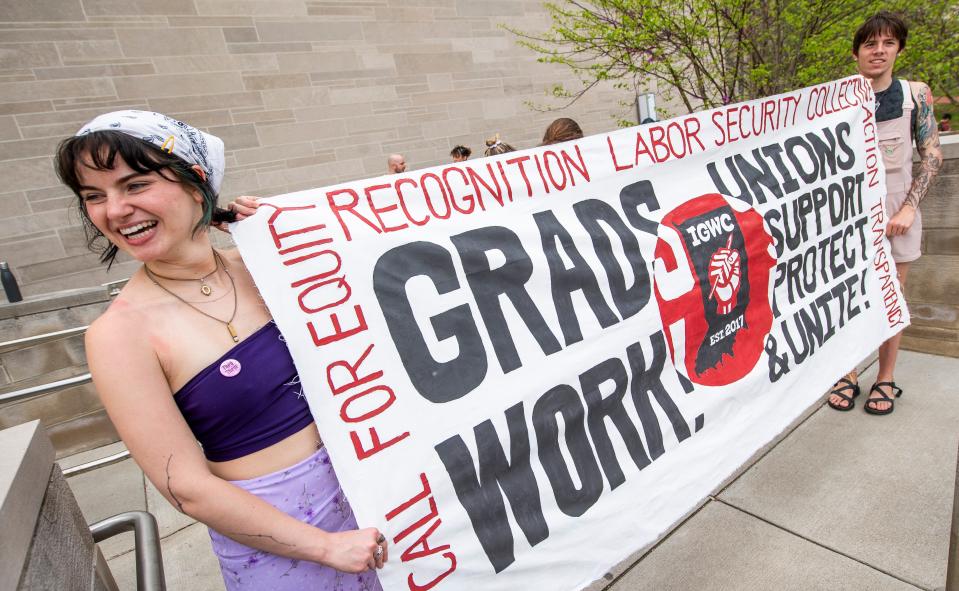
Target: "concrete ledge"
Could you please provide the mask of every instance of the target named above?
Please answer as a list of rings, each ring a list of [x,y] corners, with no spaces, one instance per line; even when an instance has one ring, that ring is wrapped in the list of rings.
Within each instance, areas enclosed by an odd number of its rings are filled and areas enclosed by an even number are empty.
[[[16,589],[21,577],[53,466],[54,450],[38,421],[33,421],[0,432],[0,448],[3,452],[0,456],[0,531],[3,537],[3,550],[0,554],[0,589]]]
[[[13,318],[101,302],[105,302],[110,299],[106,288],[98,287],[69,290],[25,298],[23,301],[15,303],[0,303],[0,320]]]
[[[17,590],[22,591],[46,589],[68,589],[80,591],[108,591],[96,575],[98,555],[92,536],[74,497],[59,467],[55,467],[50,477],[29,551],[27,562]]]

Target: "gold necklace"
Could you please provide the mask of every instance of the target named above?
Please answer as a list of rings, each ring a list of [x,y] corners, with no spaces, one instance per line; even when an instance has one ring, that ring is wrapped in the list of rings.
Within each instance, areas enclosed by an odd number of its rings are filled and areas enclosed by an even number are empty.
[[[155,279],[163,277],[150,271],[148,267],[144,264],[144,270],[150,280],[158,287],[184,304],[207,317],[221,323],[225,324],[228,331],[234,343],[239,343],[239,338],[238,333],[232,323],[235,318],[238,307],[237,292],[234,279],[224,263],[223,268],[230,281],[234,297],[233,311],[228,321],[222,320],[198,308],[161,284]],[[214,255],[219,265],[220,262],[218,253],[214,250]]]
[[[156,277],[170,281],[178,281],[182,282],[189,281],[199,281],[201,294],[208,297],[213,293],[212,287],[206,283],[206,279],[216,273],[222,263],[219,255],[213,248],[212,250],[215,265],[214,270],[198,279],[186,278],[176,278],[162,275],[151,271],[151,277]]]

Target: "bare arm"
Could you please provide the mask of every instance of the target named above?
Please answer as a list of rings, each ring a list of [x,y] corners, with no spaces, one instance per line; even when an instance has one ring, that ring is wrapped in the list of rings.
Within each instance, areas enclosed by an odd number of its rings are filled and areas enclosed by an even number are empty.
[[[174,507],[220,532],[248,546],[287,557],[318,562],[346,572],[360,572],[372,566],[381,567],[386,555],[377,560],[375,556],[379,532],[374,528],[334,533],[326,532],[289,516],[256,496],[212,474],[201,451],[175,403],[160,364],[145,332],[133,329],[142,319],[109,312],[90,327],[86,336],[87,356],[96,387],[104,406],[131,454],[150,480]]]
[[[916,146],[920,157],[920,168],[914,178],[905,202],[914,208],[918,208],[920,202],[928,193],[932,179],[937,175],[942,166],[943,159],[938,130],[933,108],[933,96],[928,86],[923,83],[915,83],[917,106],[917,117],[915,135]]]

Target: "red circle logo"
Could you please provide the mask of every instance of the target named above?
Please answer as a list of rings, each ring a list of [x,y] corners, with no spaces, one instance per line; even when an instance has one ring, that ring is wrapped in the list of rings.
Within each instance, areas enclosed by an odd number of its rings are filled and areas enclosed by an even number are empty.
[[[765,339],[772,325],[770,274],[776,263],[772,242],[761,215],[748,204],[713,193],[694,198],[673,209],[661,221],[655,253],[654,270],[655,292],[672,360],[678,371],[695,383],[712,386],[729,384],[743,377],[753,369],[761,356]]]

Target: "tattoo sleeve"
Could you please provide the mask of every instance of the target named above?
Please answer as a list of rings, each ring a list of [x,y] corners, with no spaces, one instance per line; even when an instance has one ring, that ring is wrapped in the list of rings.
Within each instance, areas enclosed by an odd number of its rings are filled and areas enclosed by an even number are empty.
[[[914,177],[905,202],[918,209],[919,203],[927,194],[933,178],[937,175],[942,165],[942,152],[933,107],[933,98],[930,90],[927,85],[921,84],[919,90],[917,98],[917,115],[915,135],[916,144],[920,158],[919,168]]]

